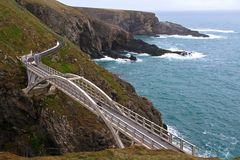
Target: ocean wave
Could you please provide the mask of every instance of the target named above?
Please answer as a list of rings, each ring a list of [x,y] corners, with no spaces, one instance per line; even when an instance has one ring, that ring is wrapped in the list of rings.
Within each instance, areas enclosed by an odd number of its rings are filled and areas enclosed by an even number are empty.
[[[204,151],[200,149],[198,155],[201,157],[215,157],[217,156],[217,152],[221,151],[222,157],[225,157],[223,158],[228,159],[233,156],[231,153],[231,151],[235,149],[236,146],[239,142],[239,140],[235,137],[223,134],[224,133],[215,133],[210,131],[204,130],[202,133],[205,135],[212,136],[212,137],[217,139],[223,142],[227,142],[227,145],[221,145],[217,147],[214,145],[217,145],[211,142],[206,143],[205,146],[205,147],[209,149]]]
[[[167,49],[173,52],[181,51],[185,51],[180,49],[179,49],[175,47],[170,47],[172,48]]]
[[[142,56],[150,56],[150,54],[146,53],[140,53],[132,52],[127,53],[131,55],[132,54],[133,55],[140,56],[144,57]]]
[[[174,127],[172,126],[167,125],[168,131],[174,135],[179,136],[177,137],[182,137],[181,133]]]
[[[204,150],[204,151],[199,149],[198,147],[197,157],[198,156],[199,157],[206,158],[213,157],[217,157],[217,153],[216,155],[215,151]]]
[[[160,36],[156,38],[164,39],[167,38],[171,38],[186,39],[190,39],[201,40],[216,39],[224,39],[227,37],[216,35],[210,34],[206,34],[210,37],[195,37],[191,35],[185,35],[187,36],[179,35],[158,35]]]
[[[182,56],[178,54],[168,53],[161,56],[157,56],[156,58],[162,58],[172,60],[172,59],[183,60],[188,60],[199,59],[207,56],[203,54],[198,52],[192,52],[192,53],[186,56]]]
[[[141,54],[137,54],[137,56],[142,56],[143,57],[150,56],[150,54],[146,53],[139,53]]]
[[[182,135],[175,127],[167,125],[168,131],[174,135],[181,138],[184,138]],[[183,149],[185,152],[191,153],[191,151],[192,151],[190,146],[186,146],[186,144]],[[179,146],[177,145],[181,145],[176,141],[175,142],[173,138],[173,143],[172,141],[173,144]]]
[[[115,59],[107,56],[104,56],[104,58],[96,59],[93,60],[96,61],[114,61],[120,63],[133,62],[129,59],[125,59],[119,58]],[[137,58],[136,62],[142,62],[142,59]]]
[[[215,29],[206,28],[202,29],[191,29],[194,30],[201,32],[209,32],[222,33],[237,33],[233,30],[227,30]]]

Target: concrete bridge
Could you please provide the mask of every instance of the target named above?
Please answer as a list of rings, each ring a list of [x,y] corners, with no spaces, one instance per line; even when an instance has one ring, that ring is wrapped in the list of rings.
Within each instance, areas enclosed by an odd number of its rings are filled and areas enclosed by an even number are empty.
[[[28,87],[22,90],[27,94],[32,90],[38,88],[44,88],[50,84],[66,94],[74,100],[78,102],[83,106],[96,115],[102,118],[102,119],[110,130],[118,147],[124,148],[124,146],[119,135],[120,132],[134,142],[145,147],[149,149],[169,149],[182,152],[193,155],[195,155],[196,147],[192,144],[181,138],[171,133],[160,126],[142,116],[138,114],[118,103],[114,101],[98,87],[83,77],[74,74],[68,73],[62,73],[40,62],[42,57],[56,52],[65,45],[61,42],[57,42],[57,45],[52,48],[40,53],[36,54],[29,54],[21,57],[21,60],[24,64],[26,66],[28,78]]]

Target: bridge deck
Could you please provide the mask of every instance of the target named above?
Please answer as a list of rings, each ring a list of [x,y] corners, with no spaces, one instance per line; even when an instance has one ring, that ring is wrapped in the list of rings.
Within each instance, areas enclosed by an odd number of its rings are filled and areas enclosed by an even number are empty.
[[[114,125],[114,128],[119,129],[121,129],[121,132],[129,132],[129,134],[134,134],[134,136],[130,137],[135,141],[139,141],[140,138],[143,141],[145,141],[141,143],[145,143],[146,147],[150,148],[152,147],[156,149],[170,149],[178,151],[182,151],[181,150],[166,142],[159,137],[150,132],[146,129],[141,126],[127,117],[123,115],[115,110],[109,107],[102,105],[103,106],[99,106],[104,115],[107,117],[108,121]],[[33,65],[29,65],[29,69],[30,69],[37,73],[39,76],[44,77],[50,76],[52,75],[45,71],[44,71]],[[100,103],[98,102],[97,102],[95,103]]]
[[[134,112],[118,103],[113,101],[109,96],[91,82],[84,78],[70,73],[66,74],[60,72],[41,63],[40,60],[41,56],[45,56],[56,51],[64,45],[58,42],[56,46],[50,49],[38,54],[36,54],[33,56],[30,54],[22,57],[22,62],[27,66],[28,78],[28,86],[25,90],[26,93],[35,87],[40,84],[45,81],[53,85],[66,94],[72,98],[80,103],[92,112],[97,115],[101,117],[108,127],[112,133],[117,145],[121,148],[123,146],[119,136],[117,132],[120,132],[129,138],[133,141],[150,149],[169,149],[177,151],[189,153],[190,152],[193,156],[195,153],[195,146],[179,137],[169,132],[160,126],[150,121],[144,117]],[[33,59],[33,61],[28,61],[29,59]]]
[[[103,106],[104,110],[106,110],[112,114],[110,115],[114,117],[109,117],[109,115],[105,115],[109,118],[107,119],[113,119],[109,121],[114,121],[114,124],[120,126],[122,126],[122,128],[127,127],[127,129],[131,130],[132,132],[133,133],[137,131],[142,132],[144,136],[145,135],[149,137],[143,137],[146,139],[150,142],[154,141],[160,143],[158,144],[155,143],[154,145],[156,149],[171,149],[177,151],[182,151],[177,148],[161,139],[157,136],[150,132],[146,129],[141,126],[128,118],[113,110],[112,108],[106,107]],[[121,124],[119,124],[118,125],[119,119]],[[125,125],[126,124],[128,125]]]

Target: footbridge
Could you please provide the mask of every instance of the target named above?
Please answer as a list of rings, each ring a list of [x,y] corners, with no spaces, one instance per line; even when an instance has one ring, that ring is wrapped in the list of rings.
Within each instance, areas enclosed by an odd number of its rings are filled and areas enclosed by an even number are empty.
[[[41,58],[50,54],[54,53],[60,49],[64,44],[61,42],[57,42],[56,46],[43,52],[35,54],[30,54],[22,56],[21,60],[24,64],[26,66],[28,79],[28,86],[23,90],[26,94],[33,90],[37,88],[42,88],[51,85],[55,87],[79,103],[93,113],[99,117],[101,117],[104,122],[110,130],[118,147],[124,148],[124,146],[119,135],[120,132],[127,137],[133,142],[137,144],[145,147],[149,149],[169,149],[177,151],[184,152],[188,154],[195,155],[196,150],[196,146],[179,137],[171,133],[160,126],[142,116],[126,107],[112,100],[107,94],[94,84],[88,80],[81,76],[69,73],[62,73],[46,65],[41,62]]]

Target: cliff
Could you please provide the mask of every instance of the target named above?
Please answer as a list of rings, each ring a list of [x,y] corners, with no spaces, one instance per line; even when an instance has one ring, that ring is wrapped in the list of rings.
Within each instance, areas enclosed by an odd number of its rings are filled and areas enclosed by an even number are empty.
[[[0,151],[8,151],[22,155],[31,156],[49,154],[62,154],[67,152],[88,151],[100,150],[113,147],[115,145],[112,136],[103,122],[98,118],[83,107],[59,91],[56,91],[50,94],[42,90],[32,96],[27,96],[23,94],[22,89],[26,87],[27,83],[26,71],[19,60],[19,57],[31,51],[36,52],[45,50],[55,45],[57,35],[52,30],[47,27],[28,11],[13,0],[0,1]],[[65,37],[65,47],[60,50],[57,54],[44,59],[44,63],[62,72],[71,72],[85,77],[96,84],[110,96],[113,91],[117,94],[116,98],[118,102],[128,107],[158,124],[162,125],[161,115],[146,98],[138,96],[131,85],[105,70],[92,62],[88,55],[77,47]],[[84,35],[88,33],[90,38],[95,39],[97,35],[94,31],[88,20],[83,16],[78,22],[78,17],[72,17],[74,21],[70,21],[77,27],[81,22],[84,24],[78,27],[86,27],[88,32],[83,33],[78,31],[81,35],[79,43],[88,43],[94,48],[99,45],[88,39],[84,41]],[[60,9],[63,13],[70,14],[67,8],[56,5],[56,1],[43,0],[39,1],[38,5],[42,4],[40,8],[48,8],[49,5],[56,9]],[[75,29],[71,23],[71,27],[65,28],[59,28],[59,32],[67,32],[70,36]],[[60,14],[51,14],[51,12],[46,12],[49,16],[53,16],[52,20],[55,21],[62,19],[56,16]],[[68,25],[70,22],[67,17],[59,23]],[[79,35],[72,35],[70,38]],[[124,31],[118,31],[123,33]]]
[[[110,50],[114,44],[125,43],[133,36],[131,34],[118,27],[112,26],[104,23],[104,22],[97,20],[93,20],[86,15],[82,12],[76,9],[72,8],[51,0],[49,1],[42,0],[38,1],[30,0],[18,0],[19,3],[25,7],[43,22],[57,33],[66,37],[80,47],[83,51],[87,53],[93,58],[102,58],[103,56],[102,52]]]
[[[179,54],[178,52],[174,52],[167,50],[161,49],[154,45],[154,52],[152,45],[140,40],[136,41],[131,33],[118,26],[110,24],[98,19],[91,17],[84,11],[79,9],[64,5],[58,2],[50,0],[46,4],[45,0],[36,1],[32,0],[17,0],[20,4],[30,11],[33,14],[54,31],[59,34],[66,37],[71,41],[77,45],[85,52],[89,54],[91,58],[101,58],[106,55],[115,58],[129,58],[125,56],[118,54],[118,51],[122,51],[125,50],[129,51],[133,51],[137,53],[148,53],[155,56],[160,56],[166,53],[174,53]],[[144,31],[146,29],[145,25],[139,26],[140,29],[142,26]],[[144,50],[143,50],[137,46],[144,45]],[[136,60],[136,58],[132,56],[130,59],[132,60]],[[127,44],[133,44],[130,46]],[[138,19],[135,20],[138,21]]]
[[[159,34],[174,35],[190,35],[198,37],[208,37],[207,35],[199,33],[200,32],[194,31],[193,31],[178,24],[173,23],[169,22],[160,22],[154,13],[148,12],[135,11],[121,10],[98,9],[96,8],[77,8],[81,11],[86,13],[92,17],[99,19],[107,23],[112,24],[118,26],[127,31],[137,35],[150,35],[155,36]]]

